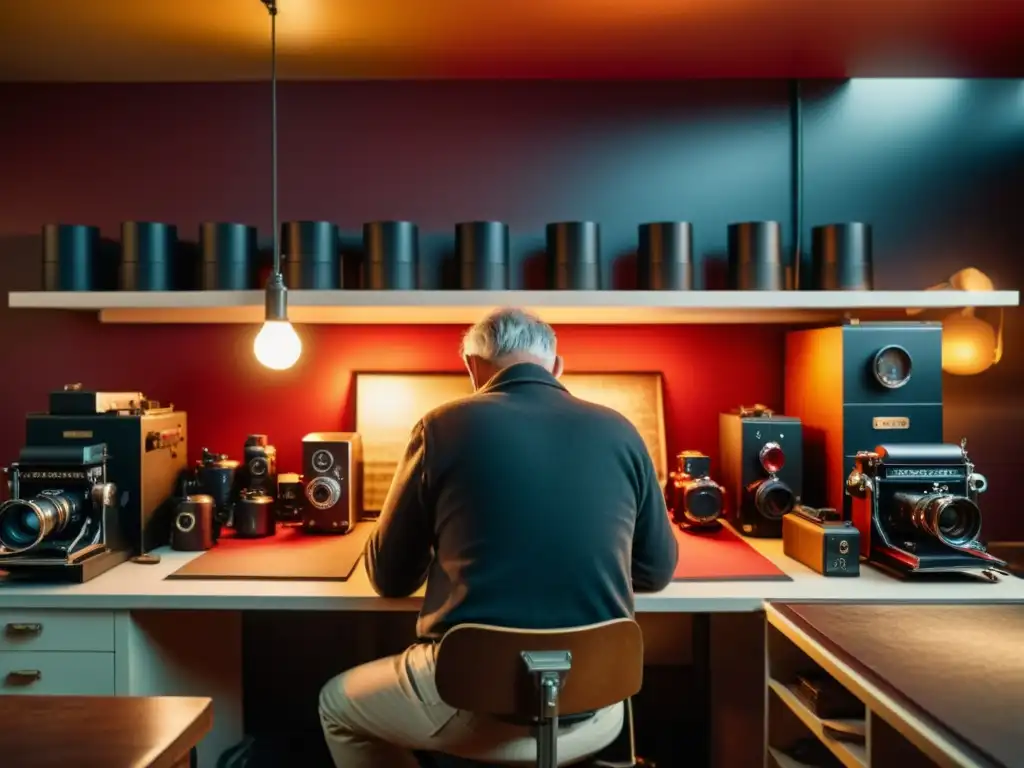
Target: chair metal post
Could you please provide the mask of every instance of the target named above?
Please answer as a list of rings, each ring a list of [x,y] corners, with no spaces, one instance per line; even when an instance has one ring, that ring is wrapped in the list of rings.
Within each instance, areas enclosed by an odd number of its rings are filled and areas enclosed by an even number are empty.
[[[527,670],[533,679],[539,695],[537,714],[537,768],[558,768],[557,753],[559,710],[559,694],[565,678],[571,668],[571,653],[567,651],[534,651],[520,653]]]

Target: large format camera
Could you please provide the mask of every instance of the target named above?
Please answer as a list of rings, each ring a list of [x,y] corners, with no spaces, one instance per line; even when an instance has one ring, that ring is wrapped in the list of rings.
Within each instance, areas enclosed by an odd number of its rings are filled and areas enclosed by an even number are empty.
[[[942,323],[850,321],[841,326],[790,332],[786,339],[785,388],[785,412],[801,420],[805,436],[804,498],[843,512],[843,519],[850,520],[851,500],[844,492],[846,479],[852,471],[857,453],[881,444],[931,444],[943,442],[942,365]]]
[[[669,483],[666,488],[666,502],[673,520],[684,530],[711,530],[721,527],[719,519],[723,511],[724,503],[724,489],[710,477],[711,462],[709,457],[697,451],[684,451],[677,456],[677,470],[669,474]]]
[[[116,487],[107,479],[107,456],[105,444],[83,446],[28,446],[21,449],[19,461],[8,468],[10,497],[0,505],[0,569],[11,571],[59,566],[63,576],[71,575],[70,565],[83,565],[77,569],[82,581],[94,574],[84,575],[89,568],[83,564],[90,561],[99,573],[127,559],[128,548],[118,516],[119,508]]]
[[[732,500],[725,515],[742,534],[753,537],[780,538],[782,534],[782,519],[799,501],[802,491],[802,432],[800,419],[775,414],[768,408],[759,405],[720,415],[720,443],[723,483]]]
[[[918,572],[979,571],[1006,567],[1004,562],[987,553],[979,538],[983,521],[977,498],[987,487],[987,482],[967,456],[965,439],[958,445],[936,443],[924,444],[880,445],[874,451],[858,453],[853,471],[847,481],[847,491],[852,498],[853,522],[860,531],[863,542],[863,551],[869,560],[902,574]]]

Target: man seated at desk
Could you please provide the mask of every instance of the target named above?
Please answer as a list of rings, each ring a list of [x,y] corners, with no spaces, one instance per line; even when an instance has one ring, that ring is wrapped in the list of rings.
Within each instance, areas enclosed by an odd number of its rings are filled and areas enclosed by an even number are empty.
[[[535,742],[526,727],[452,709],[440,700],[434,678],[437,642],[448,628],[465,623],[482,623],[515,628],[552,629],[582,626],[634,615],[633,591],[659,591],[670,582],[678,559],[677,547],[653,463],[636,428],[616,411],[575,398],[557,381],[563,369],[552,327],[522,310],[505,309],[493,313],[466,332],[461,350],[476,394],[431,411],[415,427],[366,550],[365,564],[374,589],[385,598],[410,596],[426,580],[426,594],[417,625],[419,642],[400,654],[351,669],[325,684],[318,703],[326,741],[338,768],[415,768],[414,749],[481,759],[533,755]],[[572,760],[596,753],[615,739],[623,725],[622,703],[564,725],[559,736],[559,759]]]

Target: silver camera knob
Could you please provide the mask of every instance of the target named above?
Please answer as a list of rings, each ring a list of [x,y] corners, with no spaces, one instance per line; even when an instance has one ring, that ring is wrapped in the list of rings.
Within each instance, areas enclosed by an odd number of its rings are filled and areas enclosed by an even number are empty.
[[[321,510],[333,507],[340,501],[342,493],[341,485],[335,478],[326,476],[319,476],[314,478],[307,484],[305,494],[308,501],[313,507]]]

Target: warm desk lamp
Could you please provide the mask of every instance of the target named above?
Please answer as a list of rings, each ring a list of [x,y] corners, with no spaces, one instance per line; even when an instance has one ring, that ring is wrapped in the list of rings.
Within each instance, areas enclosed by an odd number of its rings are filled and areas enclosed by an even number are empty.
[[[277,177],[277,120],[276,23],[277,9],[276,0],[259,0],[267,8],[271,21],[271,160],[273,248],[274,267],[265,289],[265,321],[254,342],[254,353],[258,361],[266,367],[276,370],[285,370],[294,365],[302,352],[302,342],[287,317],[287,291],[281,270],[281,255],[279,239]]]
[[[981,373],[1000,361],[1003,353],[1003,332],[1004,310],[1000,308],[998,329],[976,316],[974,307],[967,307],[953,312],[942,320],[942,368],[945,372],[956,375],[972,375]],[[966,268],[955,273],[948,281],[931,287],[926,290],[994,291],[994,284],[989,277],[976,268]],[[908,315],[916,315],[923,311],[919,309],[907,309]]]

